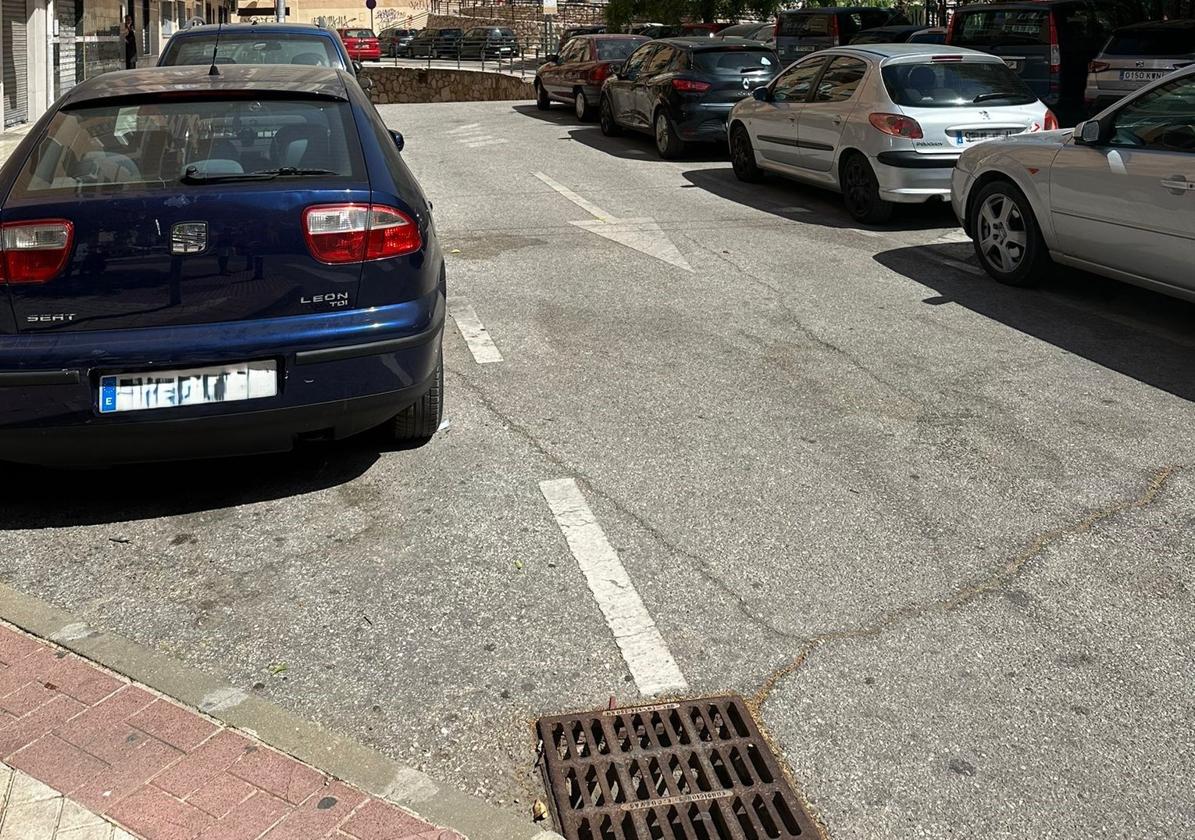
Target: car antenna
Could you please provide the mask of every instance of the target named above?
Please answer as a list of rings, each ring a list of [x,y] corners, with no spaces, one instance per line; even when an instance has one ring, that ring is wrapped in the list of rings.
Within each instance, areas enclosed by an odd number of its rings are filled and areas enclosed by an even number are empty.
[[[213,53],[211,66],[208,73],[209,76],[219,76],[220,74],[216,63],[220,36],[222,29],[222,21],[218,25],[218,26]]]

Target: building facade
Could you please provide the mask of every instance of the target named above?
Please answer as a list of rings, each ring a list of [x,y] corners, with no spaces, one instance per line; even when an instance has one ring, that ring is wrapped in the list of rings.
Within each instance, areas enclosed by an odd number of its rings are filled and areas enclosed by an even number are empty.
[[[78,82],[97,74],[125,68],[125,53],[120,31],[124,15],[133,15],[140,67],[152,64],[169,35],[195,17],[208,22],[228,22],[233,0],[0,0],[0,126],[6,129],[36,120],[58,96]]]

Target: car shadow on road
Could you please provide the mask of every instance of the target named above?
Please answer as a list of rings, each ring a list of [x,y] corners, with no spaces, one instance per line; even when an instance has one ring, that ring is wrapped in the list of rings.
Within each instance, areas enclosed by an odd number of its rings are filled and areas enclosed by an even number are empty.
[[[693,186],[730,201],[788,219],[835,228],[866,228],[878,231],[898,231],[948,229],[957,228],[958,224],[948,203],[938,201],[899,206],[890,222],[883,225],[863,225],[852,218],[843,207],[841,198],[835,193],[772,175],[759,184],[741,182],[728,165],[717,168],[688,170],[682,174]]]
[[[201,512],[306,495],[346,484],[366,473],[387,448],[379,435],[368,433],[333,443],[307,445],[290,453],[235,458],[132,465],[92,469],[71,469],[0,463],[4,481],[0,483],[0,531],[51,528],[124,522]]]
[[[928,305],[958,305],[1119,373],[1182,398],[1195,401],[1195,340],[1190,327],[1195,323],[1195,304],[1076,270],[1058,267],[1043,285],[1032,290],[1003,286],[985,276],[966,275],[943,266],[936,258],[960,261],[969,259],[973,249],[967,243],[903,248],[877,253],[876,262],[938,292],[923,301]]]
[[[569,134],[571,139],[584,145],[614,157],[636,160],[658,160],[659,156],[649,134],[626,132],[621,137],[606,137],[595,123],[584,123],[577,120],[575,115],[564,106],[558,104],[548,111],[540,111],[535,104],[513,106],[513,111],[570,129]],[[690,144],[685,155],[680,158],[681,162],[709,162],[724,161],[728,159],[725,145],[716,143]]]

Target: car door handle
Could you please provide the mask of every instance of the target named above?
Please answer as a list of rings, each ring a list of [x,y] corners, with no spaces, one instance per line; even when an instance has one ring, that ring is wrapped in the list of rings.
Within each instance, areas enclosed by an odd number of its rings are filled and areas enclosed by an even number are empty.
[[[1161,185],[1166,189],[1173,192],[1178,193],[1186,191],[1195,191],[1195,182],[1187,180],[1183,175],[1174,175],[1160,181]]]

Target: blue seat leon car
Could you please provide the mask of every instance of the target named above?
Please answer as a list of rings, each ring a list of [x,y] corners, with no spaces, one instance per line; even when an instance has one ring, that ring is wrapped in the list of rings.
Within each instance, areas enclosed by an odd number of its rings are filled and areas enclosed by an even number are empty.
[[[303,439],[337,439],[382,425],[395,439],[427,439],[440,425],[443,395],[441,342],[446,294],[444,263],[426,198],[400,155],[402,136],[388,131],[360,88],[344,70],[310,67],[225,66],[212,76],[206,66],[107,73],[74,87],[36,124],[0,172],[0,460],[64,464],[161,460],[287,450]]]

